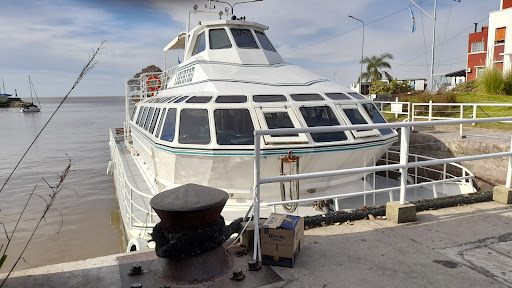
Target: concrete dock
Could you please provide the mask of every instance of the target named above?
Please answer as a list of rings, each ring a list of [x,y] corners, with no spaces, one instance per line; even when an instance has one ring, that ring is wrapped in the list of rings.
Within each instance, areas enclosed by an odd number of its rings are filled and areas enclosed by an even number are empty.
[[[363,220],[307,230],[305,232],[304,244],[294,268],[271,267],[284,280],[265,287],[449,287],[512,287],[512,206],[493,202],[485,202],[470,205],[427,211],[417,213],[417,222],[402,224],[394,224],[387,220]],[[118,259],[124,255],[120,254],[82,261],[42,267],[13,273],[4,287],[121,287],[120,268]],[[6,274],[1,274],[0,279],[4,278]]]

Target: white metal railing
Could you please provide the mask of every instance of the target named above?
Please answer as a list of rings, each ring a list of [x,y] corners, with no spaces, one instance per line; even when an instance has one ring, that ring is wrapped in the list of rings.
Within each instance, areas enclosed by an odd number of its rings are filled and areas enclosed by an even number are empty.
[[[118,148],[114,135],[115,131],[111,128],[110,133],[110,144],[111,158],[115,164],[114,171],[115,175],[114,180],[116,182],[117,196],[123,201],[118,201],[124,203],[124,207],[119,206],[124,220],[125,222],[128,216],[129,230],[136,226],[147,228],[154,226],[154,216],[158,216],[157,215],[152,208],[149,210],[140,206],[133,201],[134,197],[138,195],[148,199],[150,199],[154,196],[142,192],[135,188],[133,184],[128,179],[122,163],[121,154]],[[146,219],[140,219],[135,216],[136,209],[146,215]]]
[[[460,162],[502,157],[509,157],[506,183],[506,187],[511,188],[512,170],[512,138],[509,151],[496,153],[440,159],[434,159],[416,162],[409,162],[409,138],[411,128],[417,126],[432,126],[432,123],[426,122],[401,122],[399,123],[364,124],[345,126],[333,126],[306,128],[296,128],[257,130],[254,131],[254,205],[254,249],[253,260],[261,260],[261,255],[259,230],[260,208],[261,197],[260,196],[260,189],[262,184],[326,177],[365,173],[372,173],[380,171],[393,170],[398,170],[400,173],[400,186],[395,189],[400,191],[400,203],[405,205],[405,198],[407,187],[418,187],[424,184],[407,184],[408,168],[416,168],[425,166],[444,165],[454,162]],[[383,129],[386,128],[401,128],[400,138],[399,163],[395,164],[390,164],[368,167],[363,167],[329,171],[307,173],[261,178],[260,170],[261,164],[261,138],[265,135],[278,135],[302,133],[315,133],[336,132],[352,130],[375,129]],[[499,117],[497,118],[467,119],[455,120],[445,120],[437,121],[435,125],[447,125],[481,123],[507,121],[512,121],[512,117]],[[472,175],[440,180],[437,184],[456,180],[468,180],[472,178]],[[360,192],[350,193],[351,196],[366,195],[370,193],[377,193],[385,191],[364,191]],[[271,205],[275,205],[286,202],[275,202]],[[298,200],[292,200],[285,203],[293,203]],[[348,196],[349,194],[343,194],[343,196]],[[329,196],[330,200],[334,196]]]
[[[508,115],[506,114],[512,115],[512,111],[507,113],[503,111],[497,112],[487,112],[483,111],[482,107],[507,107],[512,108],[512,103],[433,103],[430,100],[429,103],[413,103],[411,114],[411,118],[413,122],[422,121],[444,120],[451,119],[463,119],[467,118],[476,119],[482,114],[486,117],[490,118],[497,114],[501,116]],[[460,137],[463,137],[463,128],[462,124],[459,124]],[[456,110],[448,109],[451,107],[456,107]],[[432,116],[435,114],[439,114],[443,116]],[[509,121],[498,121],[501,122],[511,122]],[[481,111],[479,113],[479,107]]]
[[[408,118],[404,121],[408,121],[409,117],[411,103],[409,102],[399,102],[397,97],[396,99],[395,97],[395,101],[372,101],[377,105],[379,112],[384,113],[395,114],[395,118],[398,118],[398,115],[406,115],[407,117]],[[387,110],[387,108],[388,107],[391,109]]]

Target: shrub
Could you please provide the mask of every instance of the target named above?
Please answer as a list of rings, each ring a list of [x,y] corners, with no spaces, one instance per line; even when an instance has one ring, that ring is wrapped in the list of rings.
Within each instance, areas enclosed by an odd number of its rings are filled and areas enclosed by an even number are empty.
[[[466,93],[478,93],[480,89],[479,90],[479,86],[478,79],[474,79],[467,82],[461,83],[451,90],[451,92]]]
[[[512,95],[512,70],[508,72],[504,75],[504,83],[503,90],[504,94],[508,95]]]
[[[485,70],[479,80],[479,83],[483,91],[488,94],[499,94],[503,93],[504,86],[505,82],[501,71],[494,67]]]
[[[388,83],[381,81],[376,81],[372,82],[372,85],[369,90],[371,94],[402,94],[412,92],[414,91],[414,88],[408,83],[404,81],[398,81],[395,79]]]

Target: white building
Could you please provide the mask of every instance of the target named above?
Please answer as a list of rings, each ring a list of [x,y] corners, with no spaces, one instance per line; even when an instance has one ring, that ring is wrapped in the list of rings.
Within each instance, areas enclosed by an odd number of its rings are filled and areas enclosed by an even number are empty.
[[[506,73],[507,72],[512,71],[512,0],[502,0],[501,3],[500,10],[496,11],[490,13],[489,18],[488,41],[487,58],[486,63],[487,67],[494,66]]]

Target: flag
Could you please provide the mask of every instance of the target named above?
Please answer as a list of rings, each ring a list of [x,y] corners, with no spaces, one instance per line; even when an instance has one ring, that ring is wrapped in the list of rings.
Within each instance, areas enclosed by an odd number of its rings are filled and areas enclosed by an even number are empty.
[[[411,10],[411,6],[409,6],[410,13],[412,22],[412,28],[411,32],[414,33],[415,31],[415,20],[412,9]]]

